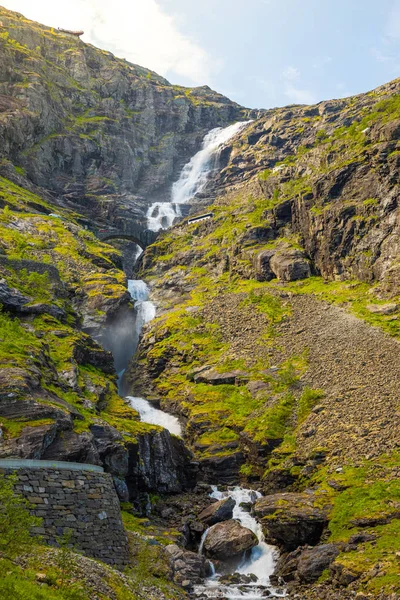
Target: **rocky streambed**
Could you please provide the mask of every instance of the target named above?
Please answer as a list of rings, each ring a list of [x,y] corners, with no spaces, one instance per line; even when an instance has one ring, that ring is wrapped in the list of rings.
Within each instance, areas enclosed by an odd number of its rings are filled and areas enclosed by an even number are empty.
[[[273,573],[278,555],[277,548],[266,543],[261,525],[254,516],[254,506],[257,500],[261,498],[261,493],[250,489],[244,489],[238,486],[222,490],[216,484],[210,487],[210,503],[186,526],[189,531],[187,539],[192,549],[188,551],[176,545],[167,546],[173,579],[188,590],[193,598],[201,599],[210,598],[238,598],[255,599],[284,596],[284,590],[271,587],[270,577]],[[139,412],[140,417],[143,422],[162,426],[172,434],[179,437],[183,435],[182,427],[177,417],[155,407],[144,398],[128,396],[127,399],[132,407]],[[135,335],[139,338],[141,328],[155,316],[155,307],[150,300],[147,286],[141,281],[129,281],[129,290],[135,303],[136,317]]]

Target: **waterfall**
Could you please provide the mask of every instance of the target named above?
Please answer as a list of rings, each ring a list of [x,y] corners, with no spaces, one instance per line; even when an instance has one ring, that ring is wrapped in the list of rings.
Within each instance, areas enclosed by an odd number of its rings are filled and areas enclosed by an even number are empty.
[[[142,398],[128,396],[127,398],[132,408],[134,408],[139,414],[142,421],[150,424],[162,426],[173,434],[182,437],[182,429],[178,419],[174,416],[155,408],[146,400]]]
[[[171,198],[171,202],[156,202],[151,205],[147,211],[148,229],[153,231],[157,231],[171,227],[175,219],[182,216],[180,205],[186,204],[197,194],[203,190],[212,172],[218,165],[218,158],[220,149],[237,133],[250,121],[244,122],[237,122],[225,128],[216,128],[210,131],[204,138],[201,150],[191,158],[191,159],[184,167],[179,178],[172,186]]]
[[[132,298],[135,302],[135,326],[133,334],[134,338],[134,351],[136,351],[143,326],[154,318],[156,313],[156,309],[154,303],[149,300],[149,289],[145,282],[141,280],[128,280],[128,290]],[[181,425],[176,417],[153,407],[146,399],[138,397],[127,396],[130,405],[139,413],[141,420],[150,424],[159,425],[170,431],[171,433],[181,437],[182,433]]]
[[[259,540],[259,544],[253,548],[248,558],[244,559],[236,569],[236,573],[245,576],[253,575],[257,578],[255,582],[244,584],[224,584],[219,582],[220,575],[214,571],[204,586],[195,586],[195,596],[210,598],[217,598],[257,600],[266,597],[284,597],[285,593],[272,588],[270,582],[270,576],[273,572],[277,556],[276,548],[266,543],[264,537],[261,526],[252,515],[241,506],[242,503],[253,504],[257,498],[262,497],[259,492],[239,487],[232,488],[227,491],[220,491],[217,486],[212,486],[211,498],[219,500],[229,497],[234,499],[236,503],[233,512],[233,518],[239,521],[242,526],[247,528],[254,532]],[[202,536],[199,552],[201,554],[209,529]]]

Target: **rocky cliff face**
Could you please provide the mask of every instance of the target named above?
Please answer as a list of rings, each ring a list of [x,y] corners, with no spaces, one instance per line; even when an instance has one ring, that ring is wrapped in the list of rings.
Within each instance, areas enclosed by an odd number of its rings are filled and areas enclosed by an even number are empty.
[[[278,543],[284,554],[275,575],[302,587],[300,594],[308,599],[364,597],[395,598],[398,591],[398,551],[393,542],[398,535],[399,359],[399,79],[362,96],[305,107],[295,106],[252,114],[207,88],[187,89],[171,85],[157,75],[0,8],[0,209],[0,362],[0,456],[73,460],[102,464],[112,476],[122,500],[138,500],[142,492],[176,493],[193,486],[196,468],[204,481],[229,484],[240,481],[261,486],[268,497],[255,506],[268,540]],[[163,198],[181,167],[196,150],[208,129],[251,116],[254,120],[222,152],[222,167],[198,205],[212,205],[213,219],[190,226],[186,221],[165,234],[143,255],[142,275],[151,285],[160,315],[145,331],[140,349],[127,374],[133,389],[159,400],[162,407],[181,416],[186,430],[184,443],[160,428],[140,423],[137,414],[118,397],[115,370],[109,348],[112,329],[119,323],[129,323],[132,309],[119,251],[98,241],[83,225],[90,223],[124,224],[143,215],[149,199]],[[202,530],[195,521],[186,533],[192,542]]]
[[[208,129],[244,117],[245,110],[208,88],[189,89],[173,86],[156,74],[87,45],[77,39],[29,21],[22,16],[0,8],[0,222],[1,386],[1,457],[45,458],[102,464],[114,476],[123,499],[148,491],[178,492],[192,483],[191,457],[180,440],[172,438],[166,431],[140,423],[138,415],[118,397],[113,356],[103,348],[119,351],[113,342],[115,328],[128,330],[118,346],[128,346],[129,329],[132,324],[132,303],[126,287],[120,252],[100,242],[82,226],[107,219],[107,223],[132,220],[143,214],[149,197],[163,196],[180,168],[196,150]]]
[[[0,34],[0,158],[10,161],[32,182],[50,192],[62,205],[71,207],[90,216],[115,221],[143,216],[150,196],[152,200],[168,196],[171,183],[191,156],[197,151],[206,132],[213,128],[244,118],[248,111],[207,87],[189,89],[169,84],[165,79],[146,69],[126,62],[68,35],[27,20],[21,15],[0,8],[1,29]]]
[[[195,224],[183,223],[161,236],[143,257],[142,275],[152,286],[152,292],[159,305],[159,318],[147,328],[130,373],[133,388],[151,390],[164,407],[186,420],[186,437],[198,460],[203,478],[211,482],[261,481],[269,508],[264,517],[266,537],[291,554],[283,557],[276,576],[303,586],[300,596],[307,598],[346,598],[358,592],[369,597],[395,598],[399,588],[395,550],[389,540],[398,526],[399,396],[398,388],[399,353],[399,185],[400,81],[396,80],[367,94],[308,107],[296,106],[269,111],[244,129],[223,152],[224,169],[211,181],[198,210],[211,203],[212,219]],[[313,552],[297,546],[319,544]]]

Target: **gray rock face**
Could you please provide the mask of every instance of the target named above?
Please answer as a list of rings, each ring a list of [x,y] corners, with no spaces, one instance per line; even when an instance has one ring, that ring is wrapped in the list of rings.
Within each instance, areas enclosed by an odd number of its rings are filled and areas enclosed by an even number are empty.
[[[176,545],[170,545],[166,547],[166,551],[169,558],[171,573],[171,578],[178,584],[185,588],[189,588],[194,584],[198,584],[202,582],[207,575],[209,570],[208,562],[205,557],[193,552],[183,550]]]
[[[282,493],[263,497],[257,500],[254,507],[255,514],[261,521],[267,541],[275,544],[290,552],[302,545],[308,544],[312,545],[317,544],[327,523],[327,511],[315,506],[315,496],[310,493]]]
[[[325,544],[311,548],[299,548],[295,551],[281,557],[276,566],[273,577],[278,580],[281,579],[286,583],[294,581],[304,584],[312,583],[318,580],[323,571],[328,568],[339,554],[340,550],[336,544]]]
[[[207,557],[222,560],[232,558],[241,555],[258,544],[258,540],[255,534],[250,530],[242,526],[236,520],[229,520],[214,525],[209,529],[204,544],[204,551]]]
[[[294,248],[283,248],[278,250],[270,260],[270,268],[280,281],[293,281],[307,278],[311,276],[310,264],[302,251]]]
[[[235,499],[228,497],[212,504],[200,513],[198,517],[199,520],[209,526],[211,526],[219,522],[228,520],[232,519],[233,514],[233,510],[236,504]]]
[[[200,147],[203,137],[210,129],[246,118],[249,112],[206,86],[190,89],[171,85],[167,80],[146,69],[119,59],[79,40],[23,19],[21,15],[2,9],[0,13],[3,31],[9,32],[10,39],[23,46],[31,67],[28,71],[18,52],[8,51],[7,44],[1,45],[0,76],[2,81],[24,82],[24,86],[10,85],[2,96],[2,120],[0,126],[0,155],[25,168],[28,179],[43,188],[54,192],[66,202],[91,218],[94,214],[109,224],[121,224],[144,216],[150,194],[153,200],[166,198],[172,181],[177,178],[182,167]],[[49,68],[50,62],[56,66]]]
[[[139,491],[151,491],[163,493],[178,493],[195,485],[196,466],[191,464],[192,456],[180,438],[173,437],[166,429],[140,435],[136,444],[128,443],[129,457],[129,469],[127,477],[127,483],[133,497]]]

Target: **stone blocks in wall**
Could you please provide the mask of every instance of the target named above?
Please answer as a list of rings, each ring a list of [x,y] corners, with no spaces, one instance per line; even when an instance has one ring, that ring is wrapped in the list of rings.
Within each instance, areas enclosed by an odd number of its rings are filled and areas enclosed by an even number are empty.
[[[0,468],[0,474],[7,474],[14,472],[17,477],[15,491],[25,497],[32,505],[31,513],[42,519],[42,524],[33,531],[42,537],[45,542],[51,545],[58,545],[57,539],[71,531],[71,544],[86,555],[119,568],[125,567],[129,561],[129,552],[127,536],[122,523],[119,501],[111,477],[108,473],[53,468],[22,468],[14,470]]]

